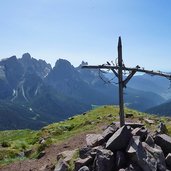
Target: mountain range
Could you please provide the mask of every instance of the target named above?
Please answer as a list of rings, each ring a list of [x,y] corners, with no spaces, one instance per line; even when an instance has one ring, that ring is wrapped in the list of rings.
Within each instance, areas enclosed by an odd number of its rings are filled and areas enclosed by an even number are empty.
[[[47,124],[65,119],[77,114],[84,112],[92,108],[92,105],[118,104],[118,84],[107,84],[100,78],[108,79],[104,73],[99,78],[99,70],[94,70],[82,69],[81,65],[86,65],[89,63],[83,62],[79,67],[74,67],[69,61],[62,59],[57,60],[55,66],[52,68],[50,64],[43,60],[38,60],[32,57],[29,53],[25,53],[22,57],[18,59],[14,56],[4,59],[0,61],[0,130],[13,129],[22,129],[27,128],[34,129],[38,129]],[[168,93],[162,91],[163,87],[161,87],[169,84],[165,83],[158,84],[153,81],[148,80],[148,76],[144,75],[145,76],[135,76],[135,81],[131,81],[125,91],[125,105],[130,108],[137,109],[141,111],[145,111],[148,109],[161,104],[165,102],[169,97]],[[167,99],[164,95],[167,94]],[[141,79],[145,77],[145,80]],[[148,87],[148,83],[150,83]]]

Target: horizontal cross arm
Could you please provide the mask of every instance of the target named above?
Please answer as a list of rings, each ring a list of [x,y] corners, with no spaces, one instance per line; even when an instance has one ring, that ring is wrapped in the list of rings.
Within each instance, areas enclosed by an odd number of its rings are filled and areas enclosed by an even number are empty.
[[[128,71],[132,71],[136,70],[136,72],[140,72],[145,73],[152,75],[156,75],[166,77],[167,79],[171,79],[171,74],[164,73],[159,71],[160,72],[158,72],[151,70],[147,70],[139,68],[133,68],[123,67],[123,69]]]
[[[118,69],[119,67],[118,66],[104,65],[86,65],[84,66],[83,64],[82,68],[93,69]]]
[[[122,70],[131,71],[133,71],[145,73],[152,75],[156,75],[166,77],[166,78],[171,80],[171,74],[164,73],[159,71],[160,72],[156,72],[152,70],[147,70],[135,67],[135,68],[124,67],[123,65]],[[114,69],[118,69],[120,67],[118,66],[102,65],[85,65],[87,66],[82,66],[82,68],[97,69],[112,69],[110,70]]]

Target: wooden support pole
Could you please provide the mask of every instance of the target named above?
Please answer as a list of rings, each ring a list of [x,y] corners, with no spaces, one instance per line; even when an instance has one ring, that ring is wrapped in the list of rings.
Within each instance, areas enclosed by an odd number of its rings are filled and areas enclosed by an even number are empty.
[[[118,44],[118,67],[119,65],[118,72],[119,88],[119,107],[120,123],[120,127],[124,126],[125,124],[124,110],[124,106],[123,91],[123,86],[124,88],[123,80],[123,76],[122,69],[123,65],[122,56],[122,48],[121,37],[119,37]]]

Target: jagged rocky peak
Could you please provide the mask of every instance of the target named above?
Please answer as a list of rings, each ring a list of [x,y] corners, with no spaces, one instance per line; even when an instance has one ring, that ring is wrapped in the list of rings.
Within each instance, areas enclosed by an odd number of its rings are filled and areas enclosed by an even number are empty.
[[[21,63],[26,73],[27,72],[35,73],[42,78],[46,77],[52,69],[51,65],[46,63],[46,61],[40,59],[38,60],[32,57],[31,56],[29,53],[25,53],[20,60]]]
[[[65,75],[67,74],[65,73],[69,73],[66,75],[70,74],[69,75],[75,71],[75,69],[73,65],[68,61],[64,59],[58,59],[56,62],[56,63],[53,69],[54,72],[58,72],[58,74],[62,74],[61,73]]]
[[[17,57],[15,56],[10,56],[12,57],[2,59],[0,63],[1,64],[11,63],[12,65],[13,62],[17,62]]]
[[[26,69],[32,65],[32,59],[30,54],[28,53],[24,53],[22,56],[21,60],[20,58],[19,60],[25,69]]]
[[[16,61],[17,59],[18,58],[14,55],[6,59],[12,61]]]
[[[18,66],[20,68],[21,67],[19,62],[18,61],[17,57],[15,56],[11,56],[11,57],[3,59],[0,61],[0,65],[5,67],[5,69],[7,69],[11,70],[12,68],[16,68],[16,70]]]
[[[82,61],[81,66],[88,65],[88,62]]]
[[[25,53],[22,55],[22,59],[25,60],[31,60],[31,55],[29,53]]]
[[[73,67],[70,62],[65,59],[58,59],[55,64],[55,67],[63,67],[61,68],[66,67]]]
[[[62,80],[66,79],[68,80],[69,79],[76,78],[78,75],[78,73],[76,69],[70,62],[64,59],[58,59],[56,62],[55,66],[54,67],[50,73],[49,72],[48,79],[49,83],[50,81],[54,82],[55,79],[55,83],[57,80],[58,82],[60,78]]]
[[[81,69],[83,65],[84,66],[87,66],[88,64],[88,62],[82,61],[81,63],[77,68],[77,69]]]

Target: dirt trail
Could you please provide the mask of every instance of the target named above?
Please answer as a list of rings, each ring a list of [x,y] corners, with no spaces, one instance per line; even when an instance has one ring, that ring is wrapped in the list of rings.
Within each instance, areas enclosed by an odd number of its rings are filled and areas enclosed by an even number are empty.
[[[83,133],[73,137],[68,140],[63,144],[53,145],[49,146],[45,151],[46,151],[46,155],[39,159],[29,160],[22,161],[16,162],[2,168],[0,168],[0,171],[50,171],[52,166],[56,161],[57,154],[63,151],[70,150],[71,150],[85,146],[86,144],[85,138],[87,133]]]

